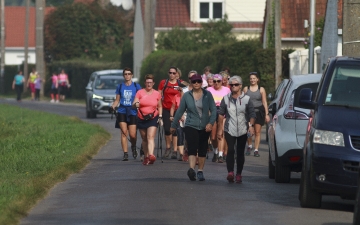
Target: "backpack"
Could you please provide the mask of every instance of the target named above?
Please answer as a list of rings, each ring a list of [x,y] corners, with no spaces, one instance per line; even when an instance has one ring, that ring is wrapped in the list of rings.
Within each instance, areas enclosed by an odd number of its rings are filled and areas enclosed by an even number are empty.
[[[164,98],[164,93],[165,89],[167,86],[169,79],[166,79],[165,82],[164,86],[161,93],[162,97],[162,101]],[[180,79],[177,79],[178,86],[180,87],[182,85]]]

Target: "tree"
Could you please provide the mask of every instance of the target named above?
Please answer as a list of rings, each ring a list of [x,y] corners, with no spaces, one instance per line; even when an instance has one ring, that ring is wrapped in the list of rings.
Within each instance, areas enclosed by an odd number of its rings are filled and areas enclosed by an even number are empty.
[[[91,4],[76,3],[72,4],[67,4],[60,6],[45,19],[45,52],[50,55],[53,60],[62,60],[82,57],[87,58],[98,59],[108,52],[112,52],[116,51],[120,53],[122,43],[126,36],[125,23],[120,12],[116,7],[112,6],[105,8],[100,7],[96,1]]]
[[[208,23],[202,23],[200,29],[190,31],[185,28],[181,27],[174,27],[171,31],[167,32],[163,32],[158,35],[155,41],[157,45],[157,49],[162,50],[186,51],[195,51],[208,49],[214,45],[227,42],[236,41],[235,37],[231,35],[232,25],[227,22],[227,17],[225,14],[225,18],[220,20],[215,21],[211,21]]]

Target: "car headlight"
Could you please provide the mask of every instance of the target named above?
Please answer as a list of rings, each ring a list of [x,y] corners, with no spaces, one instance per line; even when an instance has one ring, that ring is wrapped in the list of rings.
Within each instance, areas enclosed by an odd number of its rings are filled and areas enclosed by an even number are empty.
[[[339,132],[328,131],[320,130],[315,130],[313,141],[315,143],[329,145],[340,146],[344,147],[344,141],[343,134]]]
[[[94,94],[93,94],[92,98],[97,99],[98,99],[102,100],[103,98],[104,97]]]

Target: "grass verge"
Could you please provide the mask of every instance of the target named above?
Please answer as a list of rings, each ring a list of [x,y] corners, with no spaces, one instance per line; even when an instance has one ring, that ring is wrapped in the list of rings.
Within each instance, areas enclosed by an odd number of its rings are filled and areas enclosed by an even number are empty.
[[[35,205],[37,201],[45,196],[49,190],[57,183],[66,179],[70,174],[78,172],[89,162],[93,155],[97,153],[101,146],[105,144],[111,135],[99,126],[87,124],[76,117],[67,117],[45,113],[7,105],[1,105],[0,110],[0,220],[0,224],[17,224],[22,217],[26,216],[28,211]]]

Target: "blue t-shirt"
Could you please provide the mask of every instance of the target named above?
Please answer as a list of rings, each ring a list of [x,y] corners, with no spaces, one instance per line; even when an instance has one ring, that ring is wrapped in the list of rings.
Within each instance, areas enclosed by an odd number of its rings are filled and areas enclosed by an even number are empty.
[[[117,88],[115,93],[118,95],[120,95],[120,105],[118,109],[118,113],[137,116],[137,110],[131,107],[135,97],[136,92],[141,89],[141,86],[139,84],[133,82],[128,86],[127,86],[123,83],[124,84],[119,84]],[[136,88],[135,85],[135,83],[136,84]],[[121,87],[121,91],[120,89]]]
[[[15,85],[19,85],[23,84],[23,82],[24,76],[19,74],[17,74],[17,76],[16,74],[14,78],[15,80]]]

